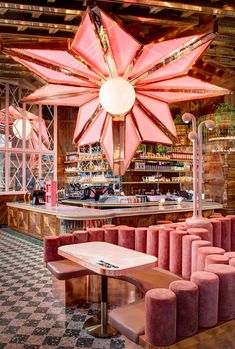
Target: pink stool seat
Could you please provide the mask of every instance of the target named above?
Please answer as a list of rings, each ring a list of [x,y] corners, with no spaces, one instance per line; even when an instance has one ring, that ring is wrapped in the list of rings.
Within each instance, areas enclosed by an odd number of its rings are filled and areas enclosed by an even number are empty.
[[[221,222],[217,219],[212,219],[211,222],[213,229],[213,246],[217,247],[221,247]]]
[[[205,267],[205,271],[212,272],[216,274],[219,278],[219,309],[218,316],[219,320],[224,321],[233,319],[235,314],[234,291],[235,293],[235,267],[230,265],[218,264],[210,264]]]
[[[185,279],[189,279],[191,274],[191,267],[192,249],[192,242],[194,241],[201,240],[201,238],[199,236],[195,235],[184,235],[182,241],[182,277]]]
[[[89,242],[96,241],[103,241],[104,237],[104,229],[100,228],[96,227],[98,228],[90,228],[86,231],[88,231],[88,236]]]
[[[211,264],[229,264],[229,257],[228,257],[224,255],[226,254],[222,255],[217,254],[213,255],[214,254],[206,256],[205,262],[205,266]]]
[[[135,228],[131,227],[123,227],[118,229],[118,245],[126,248],[135,249]]]
[[[139,228],[135,228],[135,250],[141,252],[146,253],[146,249],[147,233],[148,228],[144,227],[137,227]]]
[[[187,231],[189,235],[196,235],[200,237],[201,237],[202,241],[203,240],[211,241],[209,239],[208,230],[204,228],[188,228]]]
[[[201,247],[211,246],[211,243],[208,241],[203,240],[199,240],[197,241],[193,241],[192,244],[192,248],[191,265],[191,273],[196,272],[197,270],[197,265],[198,249]]]
[[[145,335],[148,343],[155,346],[168,346],[174,343],[176,339],[176,296],[173,292],[168,289],[162,288],[156,288],[148,291],[145,296]]]
[[[199,302],[198,323],[199,327],[210,327],[215,326],[218,321],[218,308],[219,286],[219,279],[217,275],[211,272],[199,271],[201,272],[196,272],[192,273],[191,277],[191,281],[197,284],[199,292]]]
[[[196,284],[191,281],[178,280],[172,282],[168,288],[175,293],[177,301],[177,327],[176,332],[178,336],[192,336],[197,332],[198,328],[198,288]]]
[[[225,251],[231,251],[231,219],[227,217],[220,217],[216,218],[221,222],[221,247],[225,249]]]
[[[104,241],[110,243],[117,245],[118,243],[118,231],[117,227],[113,226],[115,227],[109,227],[104,229]]]
[[[229,258],[229,259],[234,258],[235,258],[235,251],[228,251],[230,252],[226,252],[223,254]]]
[[[170,234],[174,229],[167,225],[164,227],[159,229],[159,236],[158,255],[158,267],[169,270],[169,262]]]
[[[227,215],[226,218],[230,218],[231,220],[231,251],[235,251],[235,215]]]
[[[188,234],[184,231],[176,230],[170,232],[170,245],[169,254],[170,258],[169,265],[169,270],[174,273],[178,275],[182,275],[182,240],[185,235],[187,235]]]
[[[217,247],[210,246],[208,247],[201,247],[198,249],[197,264],[197,271],[203,271],[205,267],[205,262],[206,256],[210,255],[214,254],[212,255],[218,254],[223,255],[225,251],[224,249]]]
[[[146,249],[146,253],[150,255],[157,256],[158,256],[159,235],[159,229],[156,225],[155,228],[152,226],[147,229],[147,234]]]
[[[235,266],[235,258],[231,258],[229,261],[229,265],[233,266],[234,268]]]

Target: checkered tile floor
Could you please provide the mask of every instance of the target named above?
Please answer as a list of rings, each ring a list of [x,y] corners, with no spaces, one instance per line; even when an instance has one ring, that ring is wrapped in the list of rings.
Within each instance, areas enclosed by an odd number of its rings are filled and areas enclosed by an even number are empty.
[[[83,303],[73,307],[65,308],[52,296],[50,274],[43,266],[43,251],[42,247],[18,237],[6,230],[0,230],[0,349],[4,348],[9,349],[48,349],[57,348],[61,349],[84,348],[91,348],[95,349],[104,348],[114,348],[118,349],[125,348],[125,339],[121,336],[110,339],[98,339],[88,335],[83,328],[84,321],[90,316],[97,312],[99,304],[95,303]]]

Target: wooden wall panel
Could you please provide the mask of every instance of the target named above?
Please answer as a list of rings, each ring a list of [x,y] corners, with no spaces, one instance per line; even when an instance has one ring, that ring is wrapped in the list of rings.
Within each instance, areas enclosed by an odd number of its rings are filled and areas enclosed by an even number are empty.
[[[7,208],[6,203],[9,202],[18,201],[23,200],[24,195],[22,194],[5,195],[1,195],[0,193],[0,225],[7,224],[8,224],[7,212]]]

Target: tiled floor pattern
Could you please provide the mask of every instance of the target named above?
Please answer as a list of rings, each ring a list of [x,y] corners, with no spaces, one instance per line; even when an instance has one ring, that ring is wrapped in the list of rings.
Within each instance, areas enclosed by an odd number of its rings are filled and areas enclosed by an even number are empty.
[[[94,303],[77,304],[77,306],[65,308],[52,296],[50,274],[43,266],[43,251],[42,247],[30,241],[26,241],[21,238],[14,236],[7,230],[0,230],[0,349],[52,349],[89,348],[96,349],[103,348],[118,349],[125,348],[125,340],[123,336],[119,336],[111,339],[98,339],[88,335],[83,328],[83,324],[86,319],[97,312],[100,304]]]

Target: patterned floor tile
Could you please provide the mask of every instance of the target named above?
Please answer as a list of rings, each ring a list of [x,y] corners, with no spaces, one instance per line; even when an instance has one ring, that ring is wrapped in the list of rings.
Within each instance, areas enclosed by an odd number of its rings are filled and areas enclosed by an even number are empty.
[[[1,264],[0,287],[0,349],[69,349],[76,348],[99,349],[121,349],[125,348],[125,340],[123,336],[119,336],[111,339],[100,339],[90,336],[83,328],[84,321],[91,316],[99,312],[99,303],[80,303],[76,306],[65,308],[53,297],[51,285],[51,275],[43,265],[43,250],[42,243],[30,238],[26,238],[20,234],[8,229],[0,230],[0,236],[1,242],[0,246]]]

